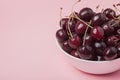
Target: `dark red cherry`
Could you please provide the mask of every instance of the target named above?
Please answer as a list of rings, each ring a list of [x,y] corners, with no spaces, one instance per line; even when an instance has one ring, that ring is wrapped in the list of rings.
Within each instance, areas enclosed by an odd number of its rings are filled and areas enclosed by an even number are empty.
[[[113,35],[114,36],[109,36],[107,40],[107,45],[111,46],[115,46],[117,43],[119,39],[117,38],[119,37],[117,37]]]
[[[73,32],[75,31],[76,20],[73,19],[73,20],[68,21],[67,25],[66,23],[67,29],[69,27],[72,33]]]
[[[113,34],[114,33],[114,29],[110,24],[106,23],[102,25],[103,31],[104,29],[105,36],[109,36]]]
[[[117,49],[114,47],[109,47],[105,49],[103,53],[105,61],[106,60],[112,60],[116,58],[117,58]]]
[[[78,49],[78,55],[79,55],[81,59],[87,59],[88,60],[92,58],[93,56],[91,55],[95,52],[93,52],[93,48],[90,46],[86,45],[84,46],[80,46]]]
[[[102,56],[95,56],[93,59],[93,61],[105,61],[104,57]]]
[[[118,45],[117,48],[118,57],[120,58],[120,45]]]
[[[109,8],[106,9],[102,12],[110,19],[114,19],[116,17],[116,13],[113,9]]]
[[[87,27],[87,25],[80,21],[78,21],[75,27],[75,32],[78,34],[83,35],[84,34]]]
[[[87,21],[91,21],[89,20],[93,17],[94,13],[92,9],[88,8],[84,8],[79,12],[79,16],[82,20]]]
[[[95,40],[95,38],[94,38],[89,34],[87,34],[85,38],[85,45],[93,45]]]
[[[68,40],[68,43],[71,48],[75,49],[79,48],[77,47],[79,46],[83,43],[82,42],[81,38],[77,35],[74,36]]]
[[[60,25],[62,29],[66,30],[66,25],[68,21],[68,18],[62,18],[60,21]]]
[[[92,25],[95,26],[100,26],[104,24],[107,20],[107,16],[106,18],[105,14],[101,13],[96,13],[98,14],[95,14],[91,20]]]
[[[102,39],[104,35],[104,31],[103,28],[102,28],[99,26],[94,26],[91,30],[91,34],[95,39],[100,40]]]
[[[61,29],[59,29],[58,31],[57,29],[56,36],[56,37],[59,42],[62,42],[68,39],[68,36],[65,30]]]
[[[114,28],[114,32],[115,34],[117,30],[120,29],[120,24],[115,21],[116,20],[113,20],[106,22]]]
[[[101,55],[102,57],[103,53],[103,52],[107,46],[106,45],[104,42],[95,42],[94,44],[95,54],[97,55]]]
[[[118,28],[117,33],[120,37],[120,29],[119,30]]]
[[[63,41],[65,42],[60,43],[61,48],[66,52],[70,53],[73,49],[69,46],[68,41]]]
[[[70,54],[75,57],[79,58],[78,52],[75,50],[73,50]]]
[[[120,29],[120,24],[119,23],[115,23],[113,24],[114,26],[113,27],[114,27],[114,33],[116,33],[118,29]],[[115,25],[114,24],[115,24]]]

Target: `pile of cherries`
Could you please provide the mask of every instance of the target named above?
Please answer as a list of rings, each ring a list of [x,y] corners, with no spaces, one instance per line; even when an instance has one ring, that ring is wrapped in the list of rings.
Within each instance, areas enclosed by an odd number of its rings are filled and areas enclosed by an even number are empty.
[[[86,7],[86,8],[81,9],[79,13],[75,12],[72,12],[69,17],[62,18],[60,21],[60,28],[56,33],[56,37],[59,43],[59,44],[64,51],[73,56],[82,59],[96,61],[102,61],[111,60],[115,59],[120,58],[120,17],[113,9],[109,8],[106,9],[98,13],[94,12],[91,8]]]

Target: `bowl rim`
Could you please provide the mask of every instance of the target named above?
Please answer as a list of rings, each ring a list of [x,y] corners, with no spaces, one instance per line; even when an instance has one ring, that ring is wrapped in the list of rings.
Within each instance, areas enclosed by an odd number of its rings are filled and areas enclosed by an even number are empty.
[[[62,49],[59,44],[57,40],[56,39],[56,43],[60,50],[66,55],[77,60],[86,62],[95,63],[105,63],[115,61],[120,59],[120,58],[115,59],[106,61],[94,61],[82,59],[75,57],[71,55],[63,50]]]

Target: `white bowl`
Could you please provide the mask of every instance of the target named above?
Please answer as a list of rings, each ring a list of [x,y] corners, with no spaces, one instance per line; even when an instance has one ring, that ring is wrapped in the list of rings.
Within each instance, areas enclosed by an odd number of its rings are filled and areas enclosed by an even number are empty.
[[[58,45],[60,49],[63,53],[64,55],[65,53],[65,55],[73,66],[78,69],[84,72],[94,74],[105,74],[114,72],[119,70],[120,68],[120,58],[114,60],[108,61],[92,61],[80,59],[70,55],[70,54],[67,53],[63,51],[59,45]]]

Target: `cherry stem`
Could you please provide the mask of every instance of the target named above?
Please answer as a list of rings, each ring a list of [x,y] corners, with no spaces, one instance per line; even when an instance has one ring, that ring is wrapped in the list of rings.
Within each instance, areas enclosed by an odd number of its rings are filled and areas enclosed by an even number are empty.
[[[68,22],[67,26],[68,24],[67,30],[68,28],[68,32],[71,38],[73,37],[69,24],[70,21],[73,16],[72,13],[69,18]]]
[[[74,18],[73,14],[72,14],[69,16],[68,24],[68,28],[67,26],[68,31],[69,32],[67,32],[70,37],[73,37],[72,33],[70,29],[69,23],[72,18],[73,21],[73,16]],[[73,4],[71,12],[72,13],[73,13],[74,6],[79,2],[82,0],[79,0]]]
[[[116,19],[113,15],[113,20],[112,18],[109,22],[115,21],[117,22],[111,25],[112,27],[120,22],[120,17],[119,15]]]
[[[79,0],[73,4],[71,12],[73,12],[75,5],[81,1],[82,0]]]
[[[103,13],[104,9],[102,8],[101,12]]]
[[[113,26],[119,23],[120,22],[120,18],[118,17],[119,18],[115,18],[112,20],[111,21],[115,20],[116,23],[115,23],[110,26]]]
[[[60,20],[62,20],[62,10],[63,8],[61,6],[60,11]],[[62,25],[63,24],[60,24],[60,28]]]
[[[120,44],[119,39],[120,41],[120,38],[116,40],[117,44],[114,46],[116,47]]]
[[[93,28],[93,27],[88,24],[78,17],[75,13],[74,11],[73,13],[74,17],[82,22],[88,26],[88,27]]]
[[[120,3],[119,3],[117,4],[116,5],[116,6],[120,6]]]
[[[87,27],[84,34],[83,39],[83,47],[85,44],[85,40],[87,33],[87,32],[89,28],[90,27]]]
[[[96,8],[96,12],[98,12],[98,10],[100,6],[101,5],[97,5]]]
[[[113,4],[113,6],[117,12],[120,12],[120,9],[117,8],[118,3],[117,5]],[[118,14],[119,14],[119,13]]]
[[[62,12],[63,8],[61,6],[60,8],[60,20],[62,20]],[[71,36],[68,31],[67,32],[67,33],[70,39],[70,37]],[[63,24],[60,24],[60,28],[62,25]]]

